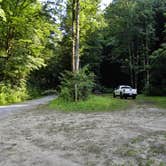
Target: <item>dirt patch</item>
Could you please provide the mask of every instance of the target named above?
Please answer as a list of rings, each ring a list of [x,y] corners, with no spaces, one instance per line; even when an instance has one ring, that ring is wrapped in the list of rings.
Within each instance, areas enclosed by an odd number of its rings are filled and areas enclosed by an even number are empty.
[[[140,104],[129,110],[105,113],[92,113],[88,114],[80,113],[64,113],[46,109],[41,107],[39,108],[23,112],[19,112],[0,119],[0,166],[55,166],[114,166],[118,165],[143,166],[166,166],[166,110],[154,108],[144,104],[145,105]]]

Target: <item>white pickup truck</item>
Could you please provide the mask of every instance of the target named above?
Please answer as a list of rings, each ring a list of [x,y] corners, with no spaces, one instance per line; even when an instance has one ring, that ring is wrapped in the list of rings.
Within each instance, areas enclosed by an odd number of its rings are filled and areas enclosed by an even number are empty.
[[[117,89],[114,90],[113,95],[114,99],[116,96],[120,96],[121,99],[125,98],[126,100],[127,98],[128,97],[133,97],[131,98],[136,99],[137,93],[137,89],[132,89],[131,86],[124,85],[120,85]]]

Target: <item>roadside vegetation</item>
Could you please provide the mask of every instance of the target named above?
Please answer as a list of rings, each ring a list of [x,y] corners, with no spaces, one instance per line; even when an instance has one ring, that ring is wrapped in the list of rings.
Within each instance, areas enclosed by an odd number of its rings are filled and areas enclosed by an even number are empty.
[[[137,101],[142,103],[143,102],[152,104],[160,108],[166,108],[166,97],[162,96],[150,96],[140,95],[137,97]]]
[[[60,94],[65,99],[78,102],[83,101],[91,94],[91,89],[100,90],[101,87],[112,89],[121,84],[131,85],[132,87],[144,92],[147,95],[165,96],[166,92],[165,84],[166,84],[166,37],[166,0],[113,0],[111,4],[107,6],[103,12],[100,7],[102,5],[100,0],[65,0],[52,1],[34,0],[0,0],[0,104],[5,104],[23,101],[29,98],[34,98],[44,91],[51,89],[60,89]],[[89,69],[85,71],[85,66]]]
[[[49,104],[49,108],[54,109],[59,111],[72,112],[103,112],[120,110],[124,110],[130,107],[134,102],[142,104],[143,103],[148,103],[155,106],[155,107],[162,108],[166,108],[166,97],[160,96],[152,96],[138,95],[136,99],[136,100],[125,99],[115,98],[112,97],[112,94],[102,94],[98,95],[90,95],[87,100],[83,100],[76,102],[72,101],[67,101],[60,97],[54,100]]]
[[[71,102],[65,101],[61,98],[56,99],[50,103],[49,107],[52,109],[56,109],[56,110],[68,112],[72,111],[77,112],[81,111],[82,112],[103,112],[108,111],[123,110],[129,107],[131,104],[132,103],[131,100],[123,100],[116,98],[117,99],[113,98],[112,99],[112,95],[90,95],[88,99],[84,101],[84,100],[76,102]]]

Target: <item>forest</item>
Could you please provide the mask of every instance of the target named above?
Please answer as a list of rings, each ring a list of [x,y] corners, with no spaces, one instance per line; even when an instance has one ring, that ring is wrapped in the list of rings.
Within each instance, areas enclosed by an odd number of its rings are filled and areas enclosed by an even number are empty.
[[[166,0],[114,0],[102,11],[100,7],[101,0],[49,0],[45,1],[33,0],[0,0],[0,104],[12,103],[35,97],[49,90],[57,90],[61,89],[61,95],[65,96],[75,92],[67,92],[74,88],[78,88],[80,92],[74,94],[77,96],[86,96],[85,91],[92,92],[90,91],[111,92],[116,87],[121,84],[126,84],[138,89],[138,92],[154,96],[166,96]],[[73,68],[73,53],[78,54],[76,58],[76,68]],[[79,72],[73,76],[71,73],[78,69]],[[71,88],[71,86],[79,84],[80,88],[76,86]],[[75,52],[72,52],[74,47]],[[72,82],[78,82],[77,84]]]

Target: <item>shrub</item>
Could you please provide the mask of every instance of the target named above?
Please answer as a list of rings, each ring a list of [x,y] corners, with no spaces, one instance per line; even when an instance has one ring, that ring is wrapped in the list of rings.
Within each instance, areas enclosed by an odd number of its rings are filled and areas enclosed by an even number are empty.
[[[27,88],[29,99],[37,98],[41,96],[42,95],[42,91],[38,88],[36,87],[28,86]]]
[[[89,71],[87,67],[85,67],[78,72],[74,72],[66,71],[65,73],[61,74],[60,81],[61,79],[61,85],[59,86],[60,90],[60,97],[67,101],[75,101],[77,97],[77,100],[83,100],[87,99],[92,90],[92,89],[94,86],[94,74],[90,72]],[[77,90],[77,94],[75,93],[76,91],[74,90]]]
[[[2,105],[6,104],[11,103],[19,102],[27,98],[28,98],[27,92],[25,87],[13,87],[9,84],[0,84],[0,104]]]

